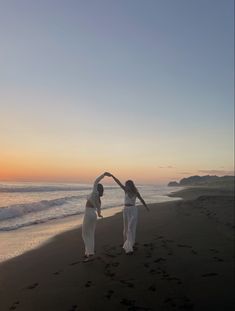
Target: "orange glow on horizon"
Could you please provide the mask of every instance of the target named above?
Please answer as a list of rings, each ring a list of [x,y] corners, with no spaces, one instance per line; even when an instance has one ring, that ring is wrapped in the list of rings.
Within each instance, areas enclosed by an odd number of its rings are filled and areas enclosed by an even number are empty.
[[[53,160],[45,162],[34,159],[27,159],[27,161],[23,160],[21,157],[12,159],[6,157],[1,160],[0,181],[43,181],[47,182],[51,181],[60,182],[87,182],[91,183],[98,175],[106,171],[110,172],[119,178],[123,182],[128,179],[134,179],[136,182],[151,183],[167,182],[172,180],[172,172],[165,172],[162,170],[140,167],[139,166],[127,167],[119,164],[119,169],[114,165],[99,165],[99,163],[90,165],[84,163],[80,164],[68,163],[62,163],[54,161]],[[105,182],[109,183],[113,181],[106,177]]]
[[[133,179],[136,183],[157,184],[166,184],[170,181],[178,181],[183,178],[193,175],[206,175],[206,173],[200,173],[197,168],[193,167],[184,169],[179,167],[178,168],[169,166],[164,167],[151,165],[147,165],[129,162],[127,163],[120,160],[116,164],[114,159],[111,161],[102,160],[93,161],[90,159],[82,159],[78,160],[74,158],[53,157],[48,155],[39,157],[30,155],[20,154],[16,155],[10,154],[6,154],[1,158],[0,181],[13,181],[56,182],[67,182],[88,183],[92,183],[96,177],[106,171],[110,172],[113,174],[123,182],[128,179]],[[105,178],[104,183],[113,183],[113,179]]]

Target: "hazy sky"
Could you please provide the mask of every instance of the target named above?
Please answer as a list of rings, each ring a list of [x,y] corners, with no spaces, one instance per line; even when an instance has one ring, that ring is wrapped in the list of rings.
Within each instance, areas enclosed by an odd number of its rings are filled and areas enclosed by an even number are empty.
[[[92,181],[95,176],[105,170],[113,172],[121,178],[132,178],[140,182],[158,182],[179,179],[192,174],[229,174],[233,171],[234,79],[234,65],[233,61],[234,45],[234,0],[226,0],[72,0],[68,1],[56,0],[0,0],[0,180],[35,180]]]

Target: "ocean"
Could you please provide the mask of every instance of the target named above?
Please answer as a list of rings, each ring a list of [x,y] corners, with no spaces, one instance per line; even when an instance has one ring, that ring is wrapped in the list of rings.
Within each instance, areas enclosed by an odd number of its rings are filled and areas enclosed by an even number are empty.
[[[0,231],[4,231],[15,230],[21,227],[47,222],[54,219],[64,218],[73,215],[83,214],[87,195],[91,192],[92,186],[87,184],[49,183],[33,183],[0,183]],[[167,196],[168,193],[176,190],[176,188],[172,188],[162,185],[155,186],[153,185],[138,185],[139,190],[146,203],[153,203],[173,200],[176,198],[171,198]],[[118,186],[105,186],[104,196],[102,198],[102,208],[104,209],[116,207],[123,205],[123,190]]]
[[[93,185],[89,184],[63,183],[50,183],[20,182],[15,183],[11,182],[0,182],[0,261],[6,260],[38,246],[52,237],[57,234],[81,224],[87,196],[91,191]],[[119,186],[113,185],[104,185],[104,195],[102,198],[102,208],[104,216],[113,214],[122,209],[124,197],[123,191]],[[136,185],[147,204],[168,201],[177,200],[177,198],[173,198],[166,196],[171,192],[177,191],[179,187],[168,187],[165,185]],[[137,205],[141,203],[137,201]]]

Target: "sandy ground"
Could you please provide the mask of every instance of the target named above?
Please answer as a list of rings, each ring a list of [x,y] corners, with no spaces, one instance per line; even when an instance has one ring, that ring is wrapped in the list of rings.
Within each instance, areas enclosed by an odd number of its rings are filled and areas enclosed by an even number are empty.
[[[233,294],[234,288],[234,213],[233,209],[234,197],[232,192],[222,189],[186,189],[179,193],[185,200],[174,202],[169,202],[150,205],[151,210],[148,214],[143,207],[139,207],[139,221],[137,231],[137,241],[134,255],[126,256],[122,249],[122,213],[105,218],[97,223],[96,236],[96,255],[93,261],[84,263],[82,258],[84,250],[81,235],[81,228],[77,228],[56,236],[48,243],[39,248],[0,264],[0,310],[48,311],[59,310],[69,311],[120,310],[233,310],[235,303]]]

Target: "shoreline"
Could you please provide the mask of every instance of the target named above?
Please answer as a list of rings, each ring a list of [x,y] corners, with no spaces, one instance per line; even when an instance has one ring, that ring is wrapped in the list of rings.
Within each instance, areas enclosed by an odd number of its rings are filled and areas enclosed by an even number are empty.
[[[23,255],[23,254],[33,250],[39,248],[45,244],[50,242],[50,240],[57,236],[75,228],[80,228],[82,224],[83,218],[83,213],[78,215],[74,215],[63,218],[55,219],[48,221],[44,223],[40,223],[35,225],[31,225],[19,228],[15,230],[6,231],[0,232],[0,243],[1,247],[0,258],[0,265],[5,262],[16,257]],[[103,210],[104,217],[110,217],[114,215],[120,211],[120,207],[115,207]],[[14,252],[14,248],[16,243],[22,243],[21,247]],[[28,239],[25,239],[25,236],[28,236]]]
[[[31,225],[21,227],[13,230],[5,231],[0,231],[0,264],[6,261],[19,256],[27,252],[42,246],[47,243],[57,235],[81,226],[84,214],[79,214],[68,216],[62,218],[52,219],[48,221]],[[102,214],[106,217],[110,217],[121,211],[122,211],[122,205],[118,206],[107,208],[102,209]],[[166,197],[166,202],[171,201],[171,191]],[[15,249],[17,245],[21,246]],[[157,202],[152,204],[158,204]]]
[[[233,254],[234,238],[233,209],[234,197],[232,192],[228,193],[217,189],[212,192],[184,189],[182,195],[184,200],[163,203],[151,204],[151,212],[147,213],[143,207],[139,207],[139,223],[137,229],[137,237],[136,250],[133,256],[126,256],[122,249],[122,214],[118,213],[111,217],[102,219],[97,223],[96,236],[96,255],[94,261],[82,263],[83,249],[80,227],[70,230],[56,236],[47,243],[38,248],[0,264],[0,310],[22,310],[27,311],[38,310],[48,311],[59,310],[78,310],[89,311],[112,308],[114,310],[171,310],[175,308],[191,310],[232,310],[235,304],[233,296],[234,284],[234,267]]]

